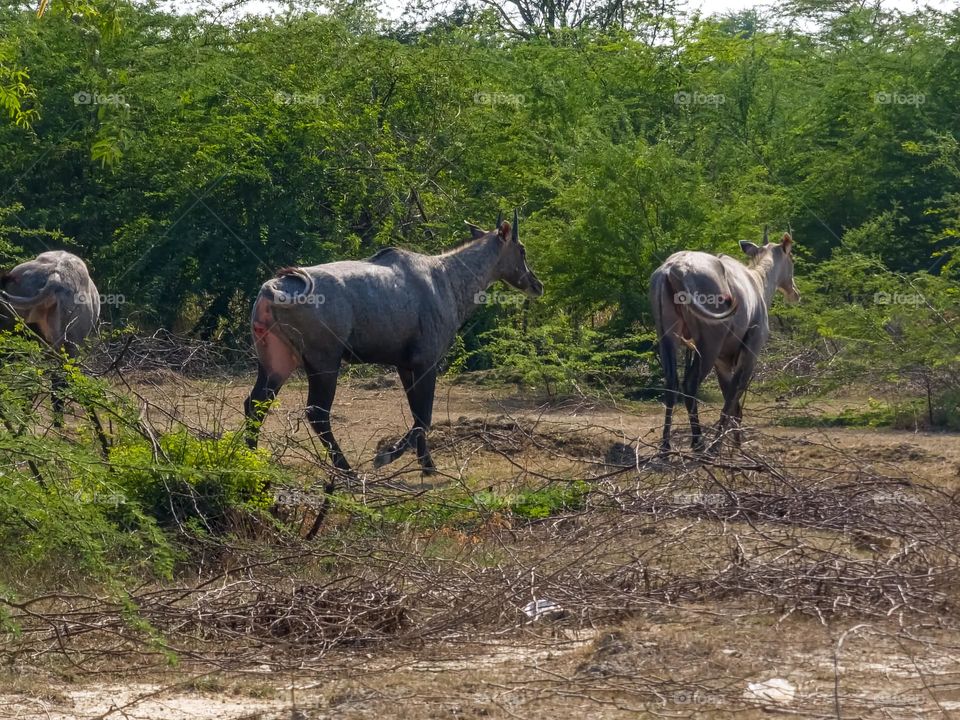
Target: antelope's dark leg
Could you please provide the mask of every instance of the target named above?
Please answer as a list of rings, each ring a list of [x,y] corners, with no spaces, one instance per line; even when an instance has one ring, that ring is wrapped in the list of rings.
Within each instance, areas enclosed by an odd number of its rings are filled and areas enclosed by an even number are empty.
[[[317,370],[305,364],[308,375],[308,404],[306,415],[313,429],[327,448],[335,468],[346,474],[353,473],[333,434],[330,423],[330,411],[335,395],[339,369],[339,360],[336,368]],[[336,488],[336,472],[330,474],[325,487],[325,497],[312,526],[306,536],[307,541],[313,539],[319,530],[329,508],[330,500]]]
[[[724,408],[733,397],[735,392],[731,370],[717,366],[717,373],[718,383],[720,387],[724,401]],[[721,410],[721,415],[715,428],[718,435],[722,432],[728,420]]]
[[[418,460],[424,473],[432,474],[437,471],[428,447],[427,436],[432,424],[432,414],[435,391],[437,370],[434,366],[425,371],[413,373],[413,380],[410,386],[405,388],[414,423],[412,433],[416,440]]]
[[[406,451],[414,446],[415,429],[412,429],[391,446],[377,454],[374,461],[374,467],[378,468],[391,463],[400,458]],[[397,370],[409,402],[409,388],[413,385],[414,379],[414,375],[412,370],[398,367]]]
[[[309,422],[330,453],[334,467],[344,472],[350,472],[351,469],[338,444],[332,432],[330,421],[330,411],[335,395],[339,369],[317,370],[307,366],[308,378],[308,405],[306,413]]]
[[[752,377],[756,363],[756,355],[745,348],[739,354],[736,362],[736,366],[731,375],[728,388],[729,394],[725,393],[725,400],[718,429],[718,436],[708,450],[712,453],[717,451],[727,425],[732,418],[736,422],[742,413],[742,404],[743,396]]]
[[[64,427],[65,391],[67,387],[67,383],[62,368],[56,368],[51,371],[51,401],[53,412],[53,419],[54,427],[59,429]]]
[[[262,364],[258,364],[258,375],[254,386],[250,394],[244,403],[245,423],[244,435],[247,446],[251,449],[257,448],[259,432],[268,410],[269,403],[273,401],[287,378],[277,374],[269,372]]]
[[[690,445],[695,449],[700,449],[703,443],[702,432],[699,418],[697,394],[701,380],[701,365],[702,359],[698,350],[688,349],[683,388],[685,406],[689,416],[692,436]]]
[[[665,417],[660,451],[661,455],[669,452],[673,410],[679,394],[679,384],[677,370],[677,349],[675,341],[666,333],[660,340],[658,348],[664,375],[665,388],[663,398],[663,402],[665,406]]]
[[[416,447],[419,462],[424,473],[430,474],[436,471],[427,445],[426,434],[430,428],[432,420],[432,411],[436,380],[436,368],[423,371],[417,371],[401,368],[397,369],[405,391],[413,419],[413,428],[389,448],[378,454],[375,460],[375,467],[380,467],[394,461],[400,457],[409,449]]]

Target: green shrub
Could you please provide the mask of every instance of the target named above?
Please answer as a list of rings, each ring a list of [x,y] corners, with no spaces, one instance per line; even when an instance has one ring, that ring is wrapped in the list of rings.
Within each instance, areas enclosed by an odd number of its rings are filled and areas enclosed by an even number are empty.
[[[589,485],[584,481],[578,481],[568,484],[551,484],[539,489],[522,491],[510,501],[510,510],[519,517],[532,520],[547,518],[565,511],[581,509],[584,505]]]
[[[117,471],[123,491],[136,501],[164,527],[183,526],[202,531],[222,532],[230,527],[230,516],[233,511],[259,512],[271,506],[272,496],[267,490],[271,481],[285,479],[281,472],[271,464],[267,452],[248,449],[239,436],[231,433],[216,439],[197,439],[184,430],[161,436],[156,447],[141,438],[122,441],[110,450],[110,463]]]
[[[91,579],[103,582],[130,577],[141,577],[148,572],[165,578],[171,574],[175,555],[167,539],[155,522],[137,504],[129,502],[111,476],[110,469],[89,455],[75,451],[58,455],[64,466],[58,478],[44,462],[36,464],[43,477],[43,485],[28,471],[5,472],[0,489],[0,582],[16,583],[28,577],[35,586],[45,585],[46,577],[61,587]],[[47,450],[55,449],[51,443],[45,446]]]
[[[94,421],[91,408],[117,421],[118,433],[130,428],[138,416],[131,404],[111,396],[104,382],[81,375],[71,362],[62,367],[67,384],[65,393],[71,401],[82,401],[67,433],[50,432],[48,411],[52,372],[61,361],[33,339],[19,334],[0,333],[0,469],[0,582],[10,593],[29,578],[35,589],[47,585],[65,587],[91,581],[109,584],[127,577],[170,576],[176,555],[154,519],[128,498],[113,467],[102,456],[99,424]]]
[[[237,515],[256,513],[271,503],[265,484],[285,479],[264,454],[248,450],[239,437],[229,435],[217,440],[196,439],[183,429],[161,437],[154,447],[133,402],[112,392],[105,382],[81,373],[76,365],[59,358],[30,338],[0,332],[0,470],[0,592],[4,596],[15,594],[28,583],[31,594],[47,587],[81,587],[90,583],[119,591],[131,578],[170,577],[185,537],[164,531],[176,525],[194,532],[228,531]],[[64,373],[70,415],[65,431],[50,431],[50,377],[55,371]]]
[[[482,351],[490,355],[494,367],[491,376],[498,381],[542,391],[550,397],[571,393],[585,394],[591,389],[612,386],[633,388],[654,383],[654,373],[659,371],[655,364],[653,335],[648,333],[623,337],[612,336],[588,327],[577,327],[563,314],[539,325],[520,328],[505,322],[481,336],[484,344]]]

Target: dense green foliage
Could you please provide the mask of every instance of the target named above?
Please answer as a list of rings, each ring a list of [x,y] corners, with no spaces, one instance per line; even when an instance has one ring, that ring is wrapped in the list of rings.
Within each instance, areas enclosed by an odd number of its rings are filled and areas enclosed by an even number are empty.
[[[487,306],[468,323],[451,364],[455,371],[495,366],[509,379],[559,393],[598,381],[631,387],[655,385],[647,291],[648,274],[672,251],[690,247],[739,255],[737,240],[758,238],[761,226],[795,231],[803,306],[784,311],[778,328],[790,347],[819,348],[819,389],[857,377],[880,383],[906,372],[916,393],[943,397],[956,390],[960,204],[960,13],[892,13],[855,3],[790,3],[777,16],[683,17],[653,5],[590,3],[591,12],[569,19],[544,4],[537,23],[514,26],[501,15],[465,3],[442,15],[389,24],[361,4],[327,6],[268,17],[170,14],[150,3],[54,2],[42,18],[16,2],[0,9],[0,111],[0,175],[11,179],[0,202],[0,260],[8,262],[53,243],[75,248],[89,261],[101,291],[127,300],[106,308],[108,318],[244,344],[249,304],[260,283],[279,266],[364,256],[389,243],[434,252],[461,236],[463,218],[490,225],[498,208],[522,207],[521,234],[548,292],[538,304]]]
[[[183,429],[158,437],[141,421],[139,409],[100,380],[91,378],[67,362],[65,398],[71,411],[65,432],[50,427],[49,397],[52,373],[64,362],[32,339],[0,333],[0,535],[0,601],[27,587],[69,589],[93,581],[109,589],[119,589],[125,581],[171,576],[178,560],[206,538],[231,536],[264,519],[272,499],[264,484],[289,482],[289,474],[268,460],[268,453],[248,450],[244,443],[230,433],[219,439],[195,439]]]
[[[136,501],[148,512],[165,526],[187,525],[199,532],[222,531],[230,528],[230,513],[236,509],[265,510],[272,504],[272,496],[264,490],[271,479],[278,480],[282,477],[276,467],[270,463],[268,453],[250,451],[238,435],[228,434],[221,438],[198,440],[184,430],[166,435],[159,440],[157,448],[142,438],[117,444],[110,451],[109,461],[118,470],[119,484],[126,496]]]

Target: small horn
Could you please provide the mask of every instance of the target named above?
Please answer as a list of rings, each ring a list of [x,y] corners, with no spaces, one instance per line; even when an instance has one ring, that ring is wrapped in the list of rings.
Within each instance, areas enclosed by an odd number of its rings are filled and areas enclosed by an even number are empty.
[[[498,213],[497,219],[495,225],[495,227],[499,230],[502,224],[503,218],[503,213],[501,209]]]
[[[768,225],[765,224],[764,227],[763,237],[763,241],[764,245],[769,244],[769,230]]]
[[[514,242],[518,242],[518,212],[515,207],[513,215],[512,234],[512,239]]]

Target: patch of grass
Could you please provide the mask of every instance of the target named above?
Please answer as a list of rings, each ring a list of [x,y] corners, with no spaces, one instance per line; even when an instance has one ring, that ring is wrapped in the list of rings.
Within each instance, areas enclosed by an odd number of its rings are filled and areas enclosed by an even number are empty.
[[[781,426],[806,428],[819,427],[893,427],[898,416],[904,413],[905,407],[892,405],[885,402],[870,399],[867,408],[845,408],[837,413],[826,413],[818,415],[791,415],[780,418],[776,423]]]
[[[585,481],[576,481],[568,484],[553,483],[541,488],[522,491],[513,496],[506,496],[506,508],[516,516],[528,520],[542,519],[556,515],[567,510],[577,510],[583,507],[589,487]]]
[[[846,408],[836,413],[787,415],[776,422],[781,426],[806,428],[855,427],[877,428],[882,427],[900,430],[943,430],[960,431],[960,390],[948,389],[931,398],[930,405],[923,398],[891,402],[869,399],[867,407]]]
[[[485,490],[469,493],[459,488],[431,493],[409,500],[405,499],[374,509],[342,497],[337,503],[339,508],[353,515],[362,523],[380,525],[402,525],[419,530],[437,530],[443,528],[472,528],[482,524],[496,513],[526,521],[536,521],[568,511],[583,508],[590,486],[583,480],[562,483],[552,482],[541,487],[524,489],[510,493]]]

